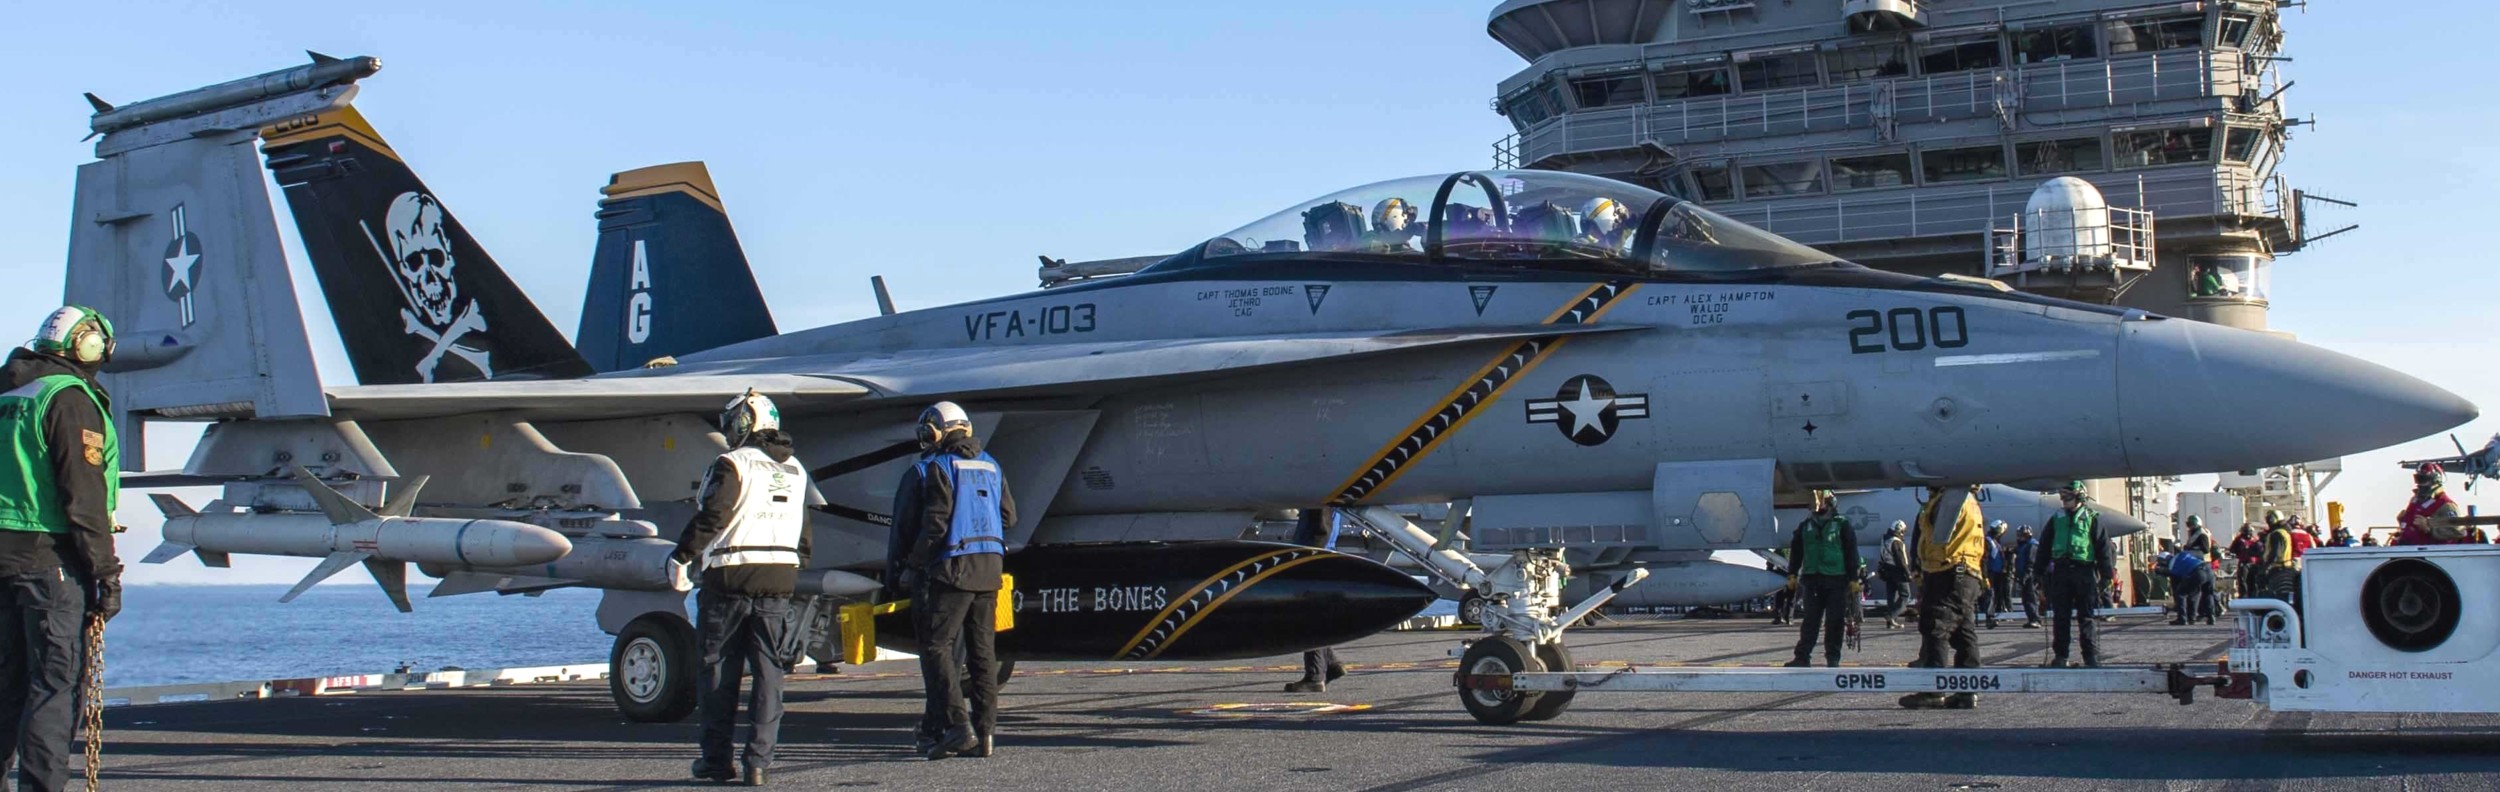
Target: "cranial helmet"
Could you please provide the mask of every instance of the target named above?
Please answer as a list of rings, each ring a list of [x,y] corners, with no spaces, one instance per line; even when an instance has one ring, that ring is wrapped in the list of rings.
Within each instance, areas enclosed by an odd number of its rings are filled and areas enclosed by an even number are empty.
[[[726,404],[718,420],[718,426],[733,446],[742,445],[757,432],[780,429],[780,419],[778,409],[768,397],[750,389]]]
[[[1901,520],[1895,520],[1887,530],[1887,535],[1897,535],[1905,532],[1907,527],[1906,522]]]
[[[91,368],[110,360],[116,347],[113,326],[102,314],[83,306],[70,305],[61,307],[47,316],[28,346],[35,351],[58,356]]]
[[[917,436],[922,446],[935,446],[944,440],[946,436],[957,433],[969,435],[974,431],[968,415],[960,406],[952,402],[942,401],[927,407],[918,417]]]
[[[2426,462],[2419,466],[2415,473],[2415,481],[2417,485],[2438,483],[2444,473],[2443,467],[2436,462]]]

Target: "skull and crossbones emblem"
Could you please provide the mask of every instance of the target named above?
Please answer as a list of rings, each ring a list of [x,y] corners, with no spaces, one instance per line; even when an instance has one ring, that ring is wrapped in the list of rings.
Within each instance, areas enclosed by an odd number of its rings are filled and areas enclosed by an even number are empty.
[[[474,299],[462,300],[454,275],[457,264],[442,207],[431,195],[408,191],[395,198],[387,210],[384,223],[390,265],[408,307],[401,310],[406,332],[432,345],[416,368],[424,382],[434,382],[445,355],[460,357],[490,379],[493,375],[488,351],[459,342],[489,328]]]

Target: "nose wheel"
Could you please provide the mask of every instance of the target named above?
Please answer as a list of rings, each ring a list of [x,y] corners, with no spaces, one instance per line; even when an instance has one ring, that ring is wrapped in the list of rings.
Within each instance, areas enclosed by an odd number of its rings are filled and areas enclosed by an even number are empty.
[[[1512,682],[1514,674],[1573,670],[1569,651],[1558,642],[1531,647],[1508,636],[1490,636],[1474,642],[1462,655],[1457,679],[1462,706],[1480,723],[1495,725],[1554,719],[1565,711],[1577,691],[1525,692],[1514,689]]]

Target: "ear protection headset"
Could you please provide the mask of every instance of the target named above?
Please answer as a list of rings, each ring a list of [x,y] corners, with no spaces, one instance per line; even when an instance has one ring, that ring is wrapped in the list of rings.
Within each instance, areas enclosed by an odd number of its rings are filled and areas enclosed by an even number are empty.
[[[935,446],[941,443],[947,434],[953,431],[972,432],[968,414],[952,402],[939,402],[927,408],[920,414],[915,431],[915,438],[922,446]]]

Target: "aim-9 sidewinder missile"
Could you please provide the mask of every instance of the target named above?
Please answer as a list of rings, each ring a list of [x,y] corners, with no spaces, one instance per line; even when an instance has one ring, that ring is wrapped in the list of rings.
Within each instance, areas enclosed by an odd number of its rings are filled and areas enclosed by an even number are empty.
[[[164,515],[163,543],[142,560],[147,563],[162,563],[189,551],[211,566],[227,566],[227,553],[321,557],[321,564],[279,600],[288,603],[315,584],[354,564],[363,563],[402,613],[411,610],[406,590],[406,564],[412,562],[467,567],[510,567],[543,564],[562,558],[573,548],[568,538],[549,528],[506,520],[412,517],[410,513],[427,478],[420,476],[404,481],[378,513],[356,503],[299,467],[295,476],[320,507],[321,513],[259,513],[239,510],[201,513],[170,494],[156,493],[149,495]]]

